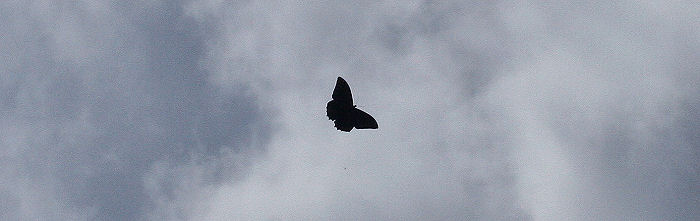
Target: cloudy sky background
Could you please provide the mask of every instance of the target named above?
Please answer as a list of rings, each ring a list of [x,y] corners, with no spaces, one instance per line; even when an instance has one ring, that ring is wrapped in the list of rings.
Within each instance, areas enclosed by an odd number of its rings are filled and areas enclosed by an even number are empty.
[[[0,220],[570,220],[695,220],[700,216],[700,7],[691,1],[348,1],[298,2],[197,0],[189,1],[4,1],[0,2]],[[324,113],[337,76],[343,76],[350,84],[356,104],[377,119],[380,129],[337,132]]]

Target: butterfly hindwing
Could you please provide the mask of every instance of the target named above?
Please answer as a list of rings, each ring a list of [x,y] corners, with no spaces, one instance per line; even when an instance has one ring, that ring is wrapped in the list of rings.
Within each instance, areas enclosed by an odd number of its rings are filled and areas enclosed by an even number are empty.
[[[376,129],[378,128],[378,124],[377,122],[372,116],[365,112],[354,107],[353,112],[353,123],[355,128],[360,129]]]
[[[351,121],[341,120],[336,120],[335,122],[334,120],[334,125],[337,129],[342,131],[349,132],[353,129],[353,125]]]
[[[348,84],[343,78],[339,77],[338,76],[337,80],[332,96],[333,100],[334,100],[343,104],[352,106],[353,105],[353,101],[351,92],[350,88]]]
[[[341,113],[339,112],[341,111],[338,106],[338,102],[334,100],[332,100],[328,102],[327,107],[327,115],[329,118],[329,120],[335,120],[339,119]]]

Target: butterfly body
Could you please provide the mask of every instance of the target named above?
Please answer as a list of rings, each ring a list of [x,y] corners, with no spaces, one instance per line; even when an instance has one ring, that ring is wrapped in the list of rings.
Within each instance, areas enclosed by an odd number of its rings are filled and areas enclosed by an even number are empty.
[[[327,105],[327,115],[330,120],[334,121],[335,127],[339,130],[347,132],[351,131],[353,128],[360,129],[377,129],[378,125],[375,119],[370,115],[361,110],[357,109],[355,105],[353,105],[352,96],[349,86],[343,78],[338,77],[334,91],[332,96],[333,100],[329,101]]]

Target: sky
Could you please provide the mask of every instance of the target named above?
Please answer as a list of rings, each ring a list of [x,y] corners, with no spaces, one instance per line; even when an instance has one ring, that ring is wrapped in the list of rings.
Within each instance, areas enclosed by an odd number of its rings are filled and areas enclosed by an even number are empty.
[[[59,1],[9,1],[0,3],[0,220],[696,220],[700,218],[700,7],[693,1],[416,1],[227,1],[223,0]],[[379,130],[336,131],[324,110],[339,75],[350,84],[355,104],[378,120]]]

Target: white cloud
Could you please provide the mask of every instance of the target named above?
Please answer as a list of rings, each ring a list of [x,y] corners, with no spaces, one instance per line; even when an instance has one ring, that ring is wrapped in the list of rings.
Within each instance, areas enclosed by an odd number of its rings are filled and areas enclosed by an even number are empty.
[[[0,123],[0,219],[122,219],[217,220],[244,219],[317,220],[468,220],[618,220],[622,219],[687,220],[697,217],[698,140],[699,22],[700,7],[685,1],[607,2],[553,2],[373,1],[288,2],[198,0],[189,2],[142,1],[138,7],[111,1],[73,2],[39,1],[31,3],[4,2],[0,10],[0,31],[9,37],[0,38]],[[324,113],[337,76],[343,76],[350,84],[356,104],[379,120],[379,130],[336,131]]]
[[[527,4],[467,5],[440,2],[405,8],[399,3],[356,5],[340,3],[331,7],[323,4],[312,7],[274,7],[253,3],[247,6],[254,15],[274,10],[276,18],[256,16],[239,20],[260,19],[243,31],[231,32],[218,40],[235,45],[223,50],[216,48],[212,58],[224,60],[214,66],[226,71],[239,64],[232,57],[263,62],[241,72],[223,71],[216,81],[226,85],[241,79],[269,85],[262,92],[279,111],[282,130],[271,144],[268,160],[257,162],[248,179],[221,188],[217,194],[221,200],[210,201],[211,210],[203,212],[221,220],[232,217],[295,219],[357,218],[363,214],[380,219],[436,219],[448,217],[495,219],[532,218],[539,220],[597,217],[601,219],[618,219],[626,217],[668,218],[693,216],[692,212],[672,216],[666,207],[647,201],[648,197],[663,197],[670,189],[650,183],[656,190],[643,197],[646,184],[634,184],[651,169],[637,164],[651,163],[666,169],[668,165],[648,154],[668,147],[657,142],[673,138],[652,135],[659,130],[671,132],[676,125],[684,92],[671,65],[675,42],[666,34],[678,30],[676,22],[658,18],[672,26],[644,26],[657,12],[640,9],[634,2],[615,4]],[[355,92],[356,103],[363,106],[380,121],[380,130],[338,134],[331,130],[330,123],[319,119],[336,75],[345,76]],[[340,168],[348,164],[361,166],[348,176]],[[259,43],[242,40],[242,36],[266,36],[254,39]],[[693,155],[687,146],[673,151]],[[621,191],[619,185],[629,185],[631,190]],[[229,23],[231,29],[243,28],[235,23]],[[689,161],[682,160],[682,167],[692,166]],[[243,42],[264,46],[262,50]],[[619,172],[633,175],[620,177]]]

